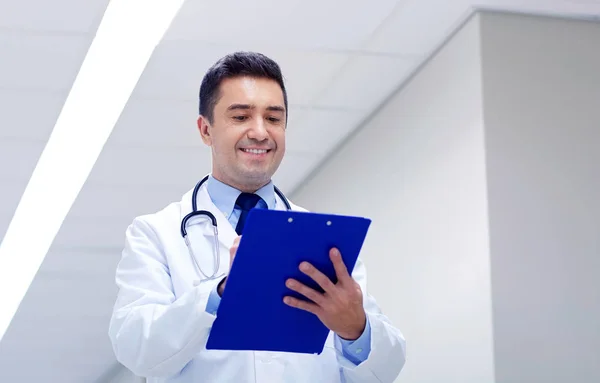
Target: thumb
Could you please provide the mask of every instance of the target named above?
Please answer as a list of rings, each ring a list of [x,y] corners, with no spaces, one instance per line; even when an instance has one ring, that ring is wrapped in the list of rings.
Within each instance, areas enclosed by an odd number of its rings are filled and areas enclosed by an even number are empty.
[[[232,261],[235,256],[236,253],[239,246],[240,240],[241,240],[241,236],[239,236],[235,238],[233,243],[230,249],[230,260]]]

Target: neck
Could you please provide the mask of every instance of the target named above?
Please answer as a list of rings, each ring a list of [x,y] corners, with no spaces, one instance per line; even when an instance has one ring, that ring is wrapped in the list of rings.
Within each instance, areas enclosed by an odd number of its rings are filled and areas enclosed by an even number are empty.
[[[254,193],[266,185],[271,181],[269,180],[265,182],[247,183],[241,184],[234,181],[226,177],[222,177],[221,175],[213,173],[212,177],[221,182],[238,190],[242,192],[250,193]]]

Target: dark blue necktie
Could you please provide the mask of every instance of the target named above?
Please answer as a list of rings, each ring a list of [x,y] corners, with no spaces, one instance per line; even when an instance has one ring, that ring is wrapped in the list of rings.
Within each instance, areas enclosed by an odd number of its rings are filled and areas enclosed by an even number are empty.
[[[241,208],[241,212],[236,228],[237,235],[241,235],[245,224],[245,221],[250,210],[256,207],[260,200],[261,202],[262,198],[255,194],[247,193],[241,193],[238,197],[235,204],[240,210]]]

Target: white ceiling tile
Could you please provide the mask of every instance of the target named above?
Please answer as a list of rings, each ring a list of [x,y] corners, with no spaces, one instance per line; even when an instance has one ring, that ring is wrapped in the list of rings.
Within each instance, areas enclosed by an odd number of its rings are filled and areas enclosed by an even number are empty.
[[[0,193],[0,243],[4,236],[13,217],[16,209],[27,184],[27,180],[12,180],[0,175],[1,184]]]
[[[46,380],[56,382],[90,382],[103,371],[114,358],[109,339],[106,335],[106,327],[114,301],[115,291],[113,271],[112,277],[107,273],[104,279],[76,278],[47,278],[41,273],[36,276],[3,339],[0,349],[0,382],[30,382]],[[36,366],[36,368],[24,368],[27,364]]]
[[[306,105],[311,104],[314,100],[330,83],[332,77],[337,74],[350,57],[346,54],[328,53],[322,53],[295,51],[280,51],[267,49],[262,51],[267,55],[277,62],[281,68],[284,78],[288,95],[288,103],[293,104]]]
[[[156,48],[139,80],[137,85],[132,94],[132,98],[143,98],[174,99],[189,102],[197,101],[199,89],[204,73],[220,58],[230,51],[225,47],[204,44],[191,41],[185,41],[167,42],[163,41]]]
[[[7,138],[20,138],[24,139],[46,141],[49,137],[52,131],[65,101],[66,95],[58,93],[36,92],[0,89],[0,104],[2,107],[2,113],[0,113],[0,140]]]
[[[5,219],[8,221],[7,226],[14,214],[16,208],[27,185],[27,180],[15,180],[7,179],[3,176],[0,176],[2,187],[0,191],[0,220]],[[2,238],[4,232],[2,232],[0,227],[0,238]]]
[[[52,247],[45,258],[43,264],[38,271],[46,276],[56,275],[62,273],[71,272],[74,274],[68,276],[70,280],[85,279],[88,275],[95,278],[105,276],[107,272],[112,274],[121,256],[121,251],[124,245],[124,242],[114,247],[90,248],[64,248]]]
[[[168,41],[160,44],[155,51],[139,81],[138,85],[133,94],[133,98],[176,99],[197,103],[199,90],[202,79],[207,70],[219,59],[227,54],[242,49],[240,46],[221,46],[205,44],[193,41]],[[346,54],[308,52],[284,50],[271,48],[257,49],[247,46],[242,50],[251,50],[258,51],[275,60],[280,66],[285,80],[289,102],[293,104],[308,104],[323,89],[327,86],[328,81],[342,66],[349,59]]]
[[[35,36],[0,34],[0,51],[2,55],[0,62],[0,88],[14,88],[32,90],[47,90],[68,92],[71,88],[91,42],[90,37],[84,36]]]
[[[38,0],[20,0],[18,1],[6,1],[0,2],[0,27],[40,31],[57,31],[89,33],[95,31],[110,0],[56,0],[52,1]]]
[[[166,147],[176,146],[181,147],[199,147],[203,145],[197,126],[198,110],[197,101],[191,100],[190,102],[180,101],[131,98],[122,113],[107,143],[109,147],[113,145]]]
[[[321,158],[321,156],[317,154],[307,155],[307,154],[287,152],[282,163],[273,178],[274,184],[287,196],[294,190],[301,181],[305,179],[319,162]]]
[[[80,192],[69,213],[69,218],[100,218],[105,219],[126,217],[130,219],[137,216],[155,212],[167,206],[169,203],[179,201],[183,194],[194,187],[196,180],[188,183],[181,182],[177,185],[154,186],[150,187],[130,186],[117,186],[88,183]]]
[[[46,142],[37,140],[27,140],[15,138],[4,138],[0,140],[0,178],[3,182],[7,180],[22,181],[28,181],[34,169],[45,146]]]
[[[275,36],[274,31],[281,32],[286,23],[290,23],[289,17],[301,0],[289,0],[285,1],[271,0],[242,1],[236,0],[205,1],[186,1],[172,23],[170,28],[165,35],[165,40],[180,39],[191,39],[216,43],[258,40],[272,40]]]
[[[109,145],[105,147],[97,161],[87,181],[92,184],[109,185],[136,185],[140,191],[147,187],[158,185],[165,187],[170,185],[177,186],[184,184],[192,185],[210,171],[211,163],[210,152],[208,148],[192,148],[186,147],[180,148],[158,147],[129,147]]]
[[[472,3],[473,7],[486,9],[538,13],[556,15],[586,15],[600,14],[600,0],[509,0],[474,0]]]
[[[356,56],[346,65],[326,91],[319,98],[315,104],[324,107],[349,108],[365,111],[371,111],[380,105],[391,93],[397,89],[416,67],[419,61],[415,58],[413,59],[383,56]]]
[[[286,147],[288,151],[295,153],[311,153],[324,154],[329,152],[351,132],[356,128],[364,116],[364,112],[360,111],[355,111],[310,109],[302,112],[297,121],[290,121],[286,133]]]
[[[135,216],[128,217],[120,216],[118,217],[97,217],[93,218],[87,217],[68,217],[63,223],[58,233],[53,242],[52,247],[57,249],[79,247],[122,247],[124,244],[125,232]],[[136,198],[134,194],[130,198]]]
[[[393,58],[361,58],[340,69],[346,58],[343,54],[305,54],[308,49],[369,50],[381,53],[424,55],[432,50],[460,20],[467,8],[466,1],[409,0],[380,28],[376,28],[396,1],[288,1],[262,0],[250,2],[188,0],[166,38],[189,40],[160,45],[135,93],[158,99],[174,98],[182,102],[140,100],[134,95],[53,244],[47,261],[57,261],[51,267],[45,262],[0,348],[0,381],[95,381],[102,367],[115,362],[106,335],[106,315],[110,315],[114,285],[112,269],[123,245],[124,234],[134,215],[155,211],[176,200],[210,169],[210,156],[207,148],[184,147],[200,138],[194,137],[198,87],[206,69],[224,54],[240,49],[262,51],[280,62],[289,86],[291,113],[287,136],[288,153],[273,180],[288,196],[319,164],[324,155],[314,153],[329,150],[369,112],[368,103],[375,105],[397,86],[402,74]],[[43,141],[15,140],[7,141],[6,136],[42,140],[61,102],[32,95],[29,112],[25,93],[14,93],[18,101],[5,103],[14,95],[0,92],[0,102],[12,109],[0,116],[0,178],[4,181],[0,197],[0,239],[4,232],[21,193],[43,147]],[[90,41],[68,42],[67,38],[8,36],[4,29],[0,39],[0,88],[50,89],[67,94]],[[60,0],[49,2],[5,1],[0,7],[0,28],[76,31],[90,30],[96,9],[104,7],[108,0]],[[564,12],[598,12],[598,7],[587,0],[494,0],[480,0],[483,5],[502,8]],[[119,248],[101,260],[78,259],[74,267],[72,257],[81,254],[80,248]],[[294,104],[313,104],[315,94],[322,95],[320,109],[295,108]],[[366,109],[347,112],[341,110],[355,107]],[[48,291],[50,296],[70,298],[48,300]],[[69,253],[63,249],[81,247]],[[340,110],[325,110],[328,105]],[[122,188],[109,185],[129,185]]]
[[[398,0],[383,0],[373,1],[351,0],[343,2],[336,0],[290,0],[286,1],[266,0],[251,1],[226,0],[224,1],[207,1],[187,2],[166,35],[165,39],[193,39],[201,41],[217,43],[239,43],[244,44],[260,42],[267,42],[274,46],[313,48],[356,49],[365,41],[394,7]]]
[[[367,51],[425,56],[437,46],[462,20],[469,12],[469,8],[471,1],[467,0],[404,0],[401,4],[372,37],[365,47]]]

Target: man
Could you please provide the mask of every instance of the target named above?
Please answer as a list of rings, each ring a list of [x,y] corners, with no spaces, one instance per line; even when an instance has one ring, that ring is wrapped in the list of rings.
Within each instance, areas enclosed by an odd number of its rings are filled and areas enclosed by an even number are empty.
[[[313,312],[331,331],[321,355],[267,352],[207,350],[206,344],[227,280],[226,275],[212,279],[200,273],[202,266],[210,265],[213,238],[219,241],[216,257],[229,258],[224,267],[230,267],[235,255],[247,213],[252,208],[283,209],[283,198],[277,197],[271,179],[284,157],[288,106],[286,91],[279,66],[272,60],[258,53],[239,52],[222,58],[206,74],[201,84],[198,128],[203,141],[212,150],[212,172],[197,200],[199,209],[211,210],[219,224],[218,240],[212,233],[209,222],[191,240],[197,250],[189,252],[180,234],[180,222],[192,209],[191,194],[187,193],[180,202],[168,206],[160,212],[136,218],[127,230],[125,248],[115,276],[119,292],[111,320],[109,333],[117,359],[136,374],[156,382],[393,382],[405,363],[405,343],[401,333],[392,326],[366,291],[366,277],[363,263],[359,257],[351,277],[345,267],[338,250],[332,249],[330,255],[339,280],[335,284],[305,261],[298,267],[323,288],[324,294],[313,290],[295,280],[286,280],[286,286],[306,297],[309,302],[285,296],[284,303],[296,309]],[[292,204],[292,210],[304,210]]]

